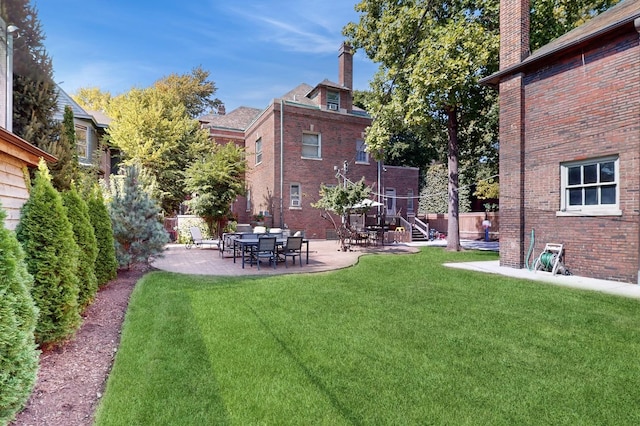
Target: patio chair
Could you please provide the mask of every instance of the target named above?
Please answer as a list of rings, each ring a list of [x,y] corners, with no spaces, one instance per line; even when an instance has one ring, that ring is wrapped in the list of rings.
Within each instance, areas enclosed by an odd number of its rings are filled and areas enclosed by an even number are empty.
[[[236,232],[238,233],[249,232],[249,233],[253,232],[253,229],[250,224],[237,224],[236,228]]]
[[[256,234],[264,234],[267,232],[267,228],[264,226],[255,226],[253,229],[253,233]]]
[[[204,245],[215,246],[217,249],[219,246],[219,240],[215,239],[203,239],[201,231],[198,227],[190,227],[191,240],[186,244],[186,248],[189,249],[194,245],[199,248]]]
[[[275,236],[276,238],[280,238],[283,236],[283,232],[282,228],[270,228],[268,231],[269,236]]]
[[[276,268],[277,255],[276,250],[276,237],[262,237],[258,239],[258,245],[253,253],[253,257],[255,258],[259,271],[260,267],[260,259],[267,259],[273,263],[273,268]]]
[[[303,237],[290,236],[288,237],[285,245],[282,249],[279,254],[284,256],[284,264],[288,269],[287,262],[287,257],[292,257],[293,263],[295,266],[296,256],[299,257],[299,263],[302,268],[302,247]]]
[[[221,257],[225,258],[225,253],[230,255],[234,255],[234,241],[238,236],[232,233],[224,233],[222,238],[219,244],[219,253]]]

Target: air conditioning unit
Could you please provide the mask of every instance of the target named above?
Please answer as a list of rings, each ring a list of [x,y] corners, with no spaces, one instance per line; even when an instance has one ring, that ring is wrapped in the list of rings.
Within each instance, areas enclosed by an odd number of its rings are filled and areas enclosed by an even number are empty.
[[[338,111],[338,105],[336,104],[330,103],[329,102],[328,107],[329,110]]]
[[[298,199],[292,199],[291,202],[291,206],[294,207],[299,207],[300,205],[300,200]]]

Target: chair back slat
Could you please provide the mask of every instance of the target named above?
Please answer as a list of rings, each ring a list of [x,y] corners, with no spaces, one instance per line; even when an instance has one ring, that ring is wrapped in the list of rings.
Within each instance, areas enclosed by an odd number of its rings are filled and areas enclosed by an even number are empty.
[[[297,237],[293,236],[295,237],[287,237],[286,248],[284,248],[288,251],[295,250],[300,250],[302,246],[303,238],[301,237]]]
[[[275,251],[276,242],[276,238],[274,237],[263,237],[258,239],[258,252],[262,252]]]

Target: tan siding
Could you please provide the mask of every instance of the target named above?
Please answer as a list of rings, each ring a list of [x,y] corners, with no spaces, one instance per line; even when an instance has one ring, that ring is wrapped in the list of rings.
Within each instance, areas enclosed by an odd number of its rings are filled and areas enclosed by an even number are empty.
[[[25,202],[29,195],[26,188],[23,172],[24,163],[12,156],[0,152],[0,201],[7,214],[5,221],[5,227],[9,229],[15,229],[18,223],[20,216],[20,209]]]

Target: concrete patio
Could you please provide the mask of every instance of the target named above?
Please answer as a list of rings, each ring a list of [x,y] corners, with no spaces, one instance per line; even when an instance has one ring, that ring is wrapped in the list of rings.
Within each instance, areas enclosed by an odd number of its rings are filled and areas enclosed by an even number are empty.
[[[305,257],[303,253],[303,265],[288,263],[288,267],[279,262],[276,269],[265,265],[258,270],[256,266],[247,265],[243,270],[239,259],[234,262],[232,257],[221,257],[217,248],[196,248],[186,249],[184,245],[173,244],[168,245],[163,257],[152,261],[152,266],[158,269],[172,272],[188,274],[228,276],[288,274],[332,271],[357,264],[359,256],[370,253],[407,254],[416,253],[424,246],[446,247],[446,240],[439,240],[431,242],[398,243],[382,246],[356,246],[353,251],[343,252],[339,250],[339,242],[335,240],[309,240],[309,263],[305,264]],[[582,277],[573,275],[564,276],[500,266],[498,260],[483,262],[451,263],[444,266],[538,281],[561,286],[602,292],[619,296],[640,299],[640,285]],[[460,242],[465,249],[498,251],[499,243],[468,240],[464,240]]]

